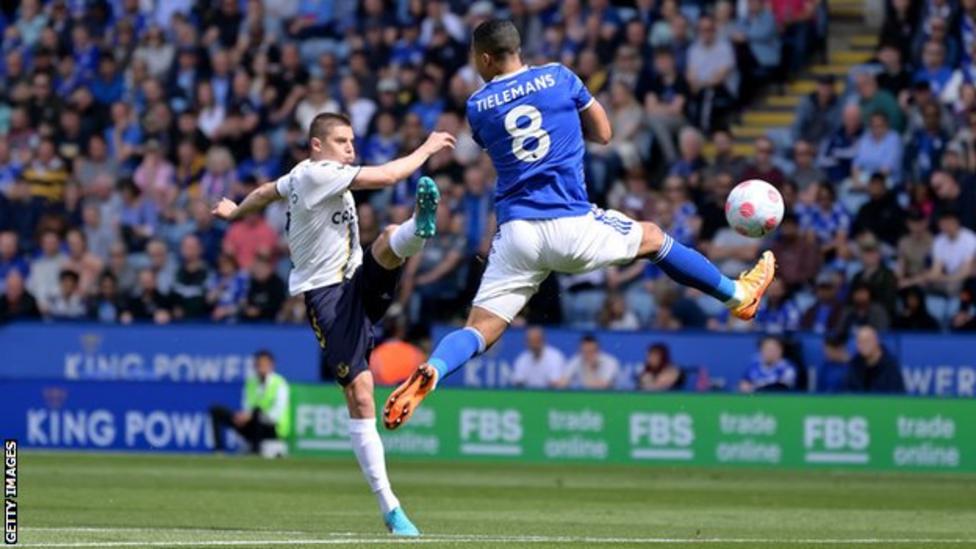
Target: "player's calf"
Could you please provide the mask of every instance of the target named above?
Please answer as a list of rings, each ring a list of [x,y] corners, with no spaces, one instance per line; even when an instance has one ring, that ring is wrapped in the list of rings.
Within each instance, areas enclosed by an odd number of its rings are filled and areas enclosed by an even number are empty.
[[[644,222],[640,224],[644,232],[638,256],[648,258],[672,279],[679,283],[699,290],[723,302],[737,318],[749,320],[754,317],[764,292],[771,282],[775,273],[775,260],[770,252],[766,251],[755,267],[735,280],[728,278],[709,260],[696,250],[677,242],[654,223]]]

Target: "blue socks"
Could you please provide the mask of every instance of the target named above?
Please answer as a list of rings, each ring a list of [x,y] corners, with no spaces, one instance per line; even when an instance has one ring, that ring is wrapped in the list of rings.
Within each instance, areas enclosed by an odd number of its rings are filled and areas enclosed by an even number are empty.
[[[486,347],[484,339],[480,333],[473,328],[468,327],[463,329],[453,331],[442,339],[435,348],[428,362],[432,366],[438,371],[439,375],[438,379],[442,379],[459,368],[470,359],[484,351]]]
[[[679,283],[699,290],[727,304],[735,298],[736,285],[734,281],[723,275],[714,264],[698,252],[677,242],[669,235],[665,233],[665,240],[657,254],[650,258],[658,267],[672,279]]]

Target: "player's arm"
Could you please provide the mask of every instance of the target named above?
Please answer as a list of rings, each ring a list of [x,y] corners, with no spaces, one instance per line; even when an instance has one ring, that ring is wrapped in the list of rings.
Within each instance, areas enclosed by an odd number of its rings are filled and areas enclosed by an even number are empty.
[[[604,145],[608,144],[612,137],[612,127],[606,112],[600,103],[595,98],[590,101],[589,105],[580,112],[580,117],[584,136],[588,141]]]
[[[271,203],[281,198],[277,190],[275,182],[268,182],[261,185],[246,196],[244,200],[239,205],[225,197],[213,208],[212,214],[221,219],[232,221],[240,219],[251,213],[261,211]]]
[[[426,161],[432,156],[443,149],[454,149],[456,142],[456,137],[446,132],[432,132],[428,138],[423,144],[410,154],[379,166],[371,167],[362,167],[351,186],[352,190],[385,188],[391,186],[408,177],[423,166]]]

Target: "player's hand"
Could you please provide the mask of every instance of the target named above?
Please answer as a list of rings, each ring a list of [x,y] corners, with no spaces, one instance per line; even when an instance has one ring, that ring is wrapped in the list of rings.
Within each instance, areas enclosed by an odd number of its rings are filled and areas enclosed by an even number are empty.
[[[423,145],[424,149],[431,155],[445,149],[453,150],[456,145],[456,137],[446,132],[435,131],[431,133]]]
[[[224,196],[219,202],[211,211],[212,215],[220,219],[227,220],[231,220],[233,214],[237,207],[237,204]]]

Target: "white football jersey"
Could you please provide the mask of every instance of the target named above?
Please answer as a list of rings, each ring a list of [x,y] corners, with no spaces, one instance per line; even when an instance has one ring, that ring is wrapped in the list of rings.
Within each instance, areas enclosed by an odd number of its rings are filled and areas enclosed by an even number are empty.
[[[288,201],[288,220],[286,228],[292,263],[289,284],[290,294],[297,295],[309,290],[339,283],[353,275],[362,262],[356,206],[349,188],[361,168],[330,161],[304,160],[276,182],[277,193]]]

